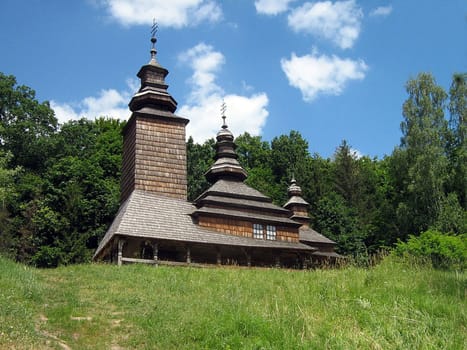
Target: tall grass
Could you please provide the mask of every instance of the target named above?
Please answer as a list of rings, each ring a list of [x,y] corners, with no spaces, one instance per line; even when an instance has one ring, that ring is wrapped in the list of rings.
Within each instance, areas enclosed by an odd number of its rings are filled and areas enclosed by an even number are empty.
[[[0,348],[4,349],[25,348],[33,348],[33,344],[40,344],[36,330],[37,313],[35,308],[43,303],[43,286],[38,280],[37,271],[29,267],[22,265],[16,264],[0,256]]]
[[[15,271],[24,274],[8,288],[21,291],[16,298],[18,305],[25,304],[26,314],[20,313],[0,318],[36,334],[39,340],[35,343],[26,335],[24,347],[20,338],[10,334],[0,337],[0,348],[15,343],[17,348],[47,348],[52,345],[58,348],[87,349],[374,349],[463,349],[466,341],[466,272],[439,271],[421,266],[411,267],[387,258],[381,264],[369,269],[352,267],[336,270],[295,271],[272,269],[248,269],[226,268],[200,269],[130,265],[121,267],[102,265],[86,265],[63,267],[53,270],[30,270],[1,259],[1,282],[5,279],[15,281]],[[25,290],[32,288],[32,298]],[[29,281],[33,282],[29,288],[25,286]]]

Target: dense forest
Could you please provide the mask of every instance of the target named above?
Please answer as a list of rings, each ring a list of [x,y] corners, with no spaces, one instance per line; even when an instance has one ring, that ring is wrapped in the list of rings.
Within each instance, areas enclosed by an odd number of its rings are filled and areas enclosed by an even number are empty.
[[[285,204],[289,182],[293,174],[302,188],[304,197],[310,204],[309,211],[312,227],[337,242],[340,253],[363,259],[383,248],[431,229],[446,235],[466,234],[467,230],[467,140],[467,74],[454,74],[449,91],[445,91],[430,74],[422,73],[406,83],[407,99],[402,102],[401,141],[390,154],[381,159],[357,156],[344,139],[331,158],[326,159],[317,154],[310,154],[308,142],[296,131],[276,137],[270,143],[245,132],[236,138],[239,161],[249,173],[248,184],[268,195],[279,205]],[[111,222],[119,206],[119,182],[122,156],[122,129],[126,122],[101,117],[95,120],[82,119],[59,124],[48,102],[38,102],[32,88],[18,84],[15,77],[0,73],[0,253],[19,261],[40,266],[54,266],[88,261]],[[209,185],[203,176],[213,160],[214,138],[198,145],[191,139],[187,141],[189,200],[194,199]]]

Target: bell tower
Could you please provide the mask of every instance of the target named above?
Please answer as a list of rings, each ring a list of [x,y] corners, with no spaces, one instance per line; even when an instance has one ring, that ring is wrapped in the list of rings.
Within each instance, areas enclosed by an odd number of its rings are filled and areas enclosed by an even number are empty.
[[[151,47],[151,58],[148,64],[142,66],[137,75],[141,82],[141,86],[139,90],[132,98],[129,105],[132,114],[123,131],[123,161],[121,185],[121,203],[123,203],[134,190],[142,190],[174,198],[187,200],[187,174],[185,128],[189,120],[178,116],[174,114],[177,107],[177,103],[167,90],[168,86],[164,81],[169,72],[159,64],[156,58],[157,52],[155,46],[157,40],[155,36],[157,29],[155,22],[152,28]]]

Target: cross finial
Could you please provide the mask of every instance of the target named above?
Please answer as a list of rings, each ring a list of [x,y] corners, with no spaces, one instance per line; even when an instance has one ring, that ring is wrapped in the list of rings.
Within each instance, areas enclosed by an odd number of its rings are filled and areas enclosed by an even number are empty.
[[[291,180],[291,184],[295,184],[296,182],[295,175],[293,171],[292,172]]]
[[[158,29],[158,25],[154,17],[153,20],[153,24],[151,28],[151,35],[152,33],[151,42],[154,37],[155,40],[155,34],[157,33]]]
[[[223,123],[222,128],[225,129],[227,128],[226,121],[226,117],[225,113],[227,108],[225,101],[223,99],[221,107],[221,113],[223,121]]]
[[[151,60],[155,60],[155,57],[157,52],[155,48],[155,44],[157,41],[156,37],[155,36],[157,32],[158,28],[158,25],[154,17],[153,19],[153,24],[151,28],[151,35],[152,33],[151,40],[152,45],[151,52]]]

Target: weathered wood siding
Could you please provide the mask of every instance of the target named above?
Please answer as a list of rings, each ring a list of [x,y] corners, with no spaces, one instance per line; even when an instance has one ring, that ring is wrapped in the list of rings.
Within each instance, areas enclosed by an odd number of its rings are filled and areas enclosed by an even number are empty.
[[[289,208],[293,213],[295,215],[304,217],[308,217],[308,212],[306,208],[299,206],[294,206],[290,208]]]
[[[120,198],[121,204],[125,201],[134,189],[135,187],[135,166],[136,126],[135,118],[131,118],[126,127],[124,136],[123,145],[123,149],[122,170]]]
[[[222,233],[251,238],[253,238],[253,222],[234,219],[208,217],[200,216],[198,220],[199,225]],[[290,242],[299,242],[299,237],[298,230],[293,228],[276,226],[276,240]],[[266,224],[263,224],[263,225],[266,230]]]
[[[143,190],[174,198],[187,200],[186,148],[185,139],[185,124],[174,118],[173,122],[168,118],[146,118],[139,116],[132,118],[124,136],[124,148],[121,192],[123,202],[134,189]]]

